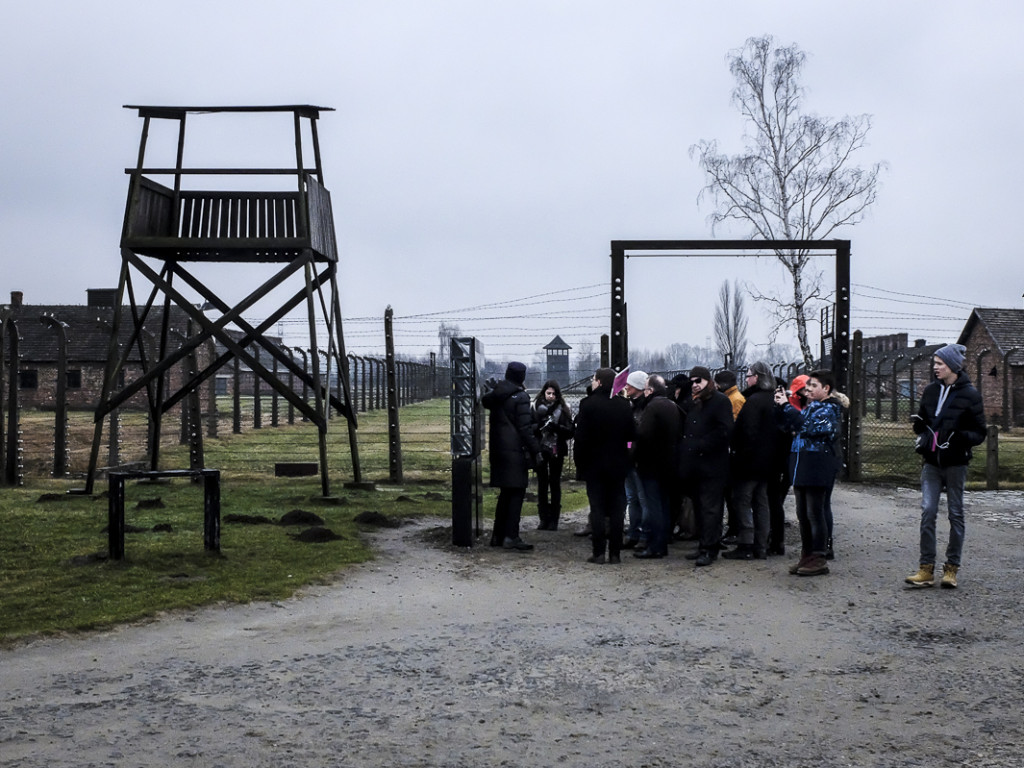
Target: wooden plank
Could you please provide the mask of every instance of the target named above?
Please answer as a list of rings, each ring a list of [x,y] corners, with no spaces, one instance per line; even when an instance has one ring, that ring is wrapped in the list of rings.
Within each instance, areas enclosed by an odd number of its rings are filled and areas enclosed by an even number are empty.
[[[208,239],[210,230],[210,216],[211,212],[209,198],[200,198],[201,208],[200,227],[197,236]]]
[[[285,220],[284,201],[279,199],[272,200],[274,207],[274,236],[279,237],[284,237],[286,229],[285,226]]]
[[[319,466],[317,462],[279,462],[275,464],[275,476],[280,477],[292,477],[313,476],[318,474]]]
[[[233,239],[237,239],[240,235],[239,224],[239,210],[244,201],[238,197],[233,197],[228,200],[230,215],[226,237]]]
[[[181,209],[181,220],[178,233],[179,237],[191,234],[193,203],[193,198],[183,196],[180,201]]]
[[[229,231],[229,218],[230,210],[229,206],[230,198],[214,198],[215,204],[219,210],[219,224],[218,229],[214,234],[215,237],[226,238],[230,236]]]

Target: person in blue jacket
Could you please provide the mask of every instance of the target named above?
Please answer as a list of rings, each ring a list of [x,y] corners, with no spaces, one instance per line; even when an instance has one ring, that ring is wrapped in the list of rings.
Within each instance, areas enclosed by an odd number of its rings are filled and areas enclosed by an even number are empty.
[[[795,408],[788,402],[788,392],[775,392],[776,413],[781,426],[794,432],[789,463],[801,536],[801,559],[790,568],[790,573],[803,576],[826,575],[829,571],[826,557],[828,534],[825,502],[829,491],[833,486],[837,472],[836,445],[841,423],[841,405],[831,398],[835,378],[830,370],[818,370],[810,374],[805,386],[809,403],[802,411]]]

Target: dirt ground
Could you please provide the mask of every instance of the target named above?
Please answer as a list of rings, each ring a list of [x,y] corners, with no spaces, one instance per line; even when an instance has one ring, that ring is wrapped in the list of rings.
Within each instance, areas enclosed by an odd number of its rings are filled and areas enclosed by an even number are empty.
[[[789,557],[694,568],[679,544],[664,561],[642,561],[626,556],[620,566],[586,564],[588,541],[571,535],[586,515],[575,511],[558,532],[524,531],[538,547],[531,553],[452,548],[446,521],[436,520],[374,534],[380,557],[283,603],[211,607],[101,633],[35,641],[0,652],[0,766],[103,766],[683,766],[738,768],[742,766],[1024,766],[1024,674],[1021,662],[1021,596],[1024,591],[1024,493],[968,493],[968,528],[959,590],[905,588],[902,578],[917,567],[917,493],[846,486],[835,491],[837,558],[828,577],[788,576]],[[795,524],[788,533],[790,551],[797,550]]]

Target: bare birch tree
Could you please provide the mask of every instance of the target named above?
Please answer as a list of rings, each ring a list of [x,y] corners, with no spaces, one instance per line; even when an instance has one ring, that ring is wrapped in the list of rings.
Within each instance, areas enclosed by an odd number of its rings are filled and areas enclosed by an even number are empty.
[[[735,369],[737,365],[746,364],[747,333],[748,326],[743,299],[743,295],[737,283],[731,284],[724,280],[720,288],[719,301],[714,313],[714,334],[717,351],[721,356],[725,367]]]
[[[691,156],[696,155],[708,181],[699,198],[711,197],[716,209],[709,218],[713,230],[723,223],[738,222],[749,227],[751,238],[790,240],[826,239],[840,227],[859,223],[876,196],[882,163],[877,163],[866,170],[851,163],[853,155],[863,148],[872,122],[869,115],[831,119],[801,112],[804,90],[799,81],[807,55],[795,45],[777,48],[771,36],[748,39],[743,47],[728,54],[729,68],[737,83],[731,97],[747,124],[745,150],[735,156],[720,152],[716,141],[703,140],[689,148]],[[803,359],[809,366],[813,359],[806,328],[824,294],[820,273],[809,269],[811,256],[806,249],[774,252],[788,274],[792,295],[784,298],[751,291],[756,301],[767,302],[775,322],[773,337],[787,324],[794,324]]]

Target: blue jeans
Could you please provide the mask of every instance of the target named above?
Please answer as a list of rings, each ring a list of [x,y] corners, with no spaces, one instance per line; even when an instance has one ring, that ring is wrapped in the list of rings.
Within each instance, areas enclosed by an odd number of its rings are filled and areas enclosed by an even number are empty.
[[[625,480],[625,491],[628,514],[628,521],[627,538],[637,541],[646,537],[645,522],[647,504],[646,504],[643,484],[640,481],[635,468],[629,470]]]
[[[921,479],[922,493],[920,535],[920,564],[935,565],[937,544],[936,537],[936,525],[939,501],[943,487],[946,491],[950,530],[945,562],[952,565],[960,566],[965,529],[963,498],[968,466],[939,467],[926,463],[922,466]]]
[[[639,475],[639,482],[642,487],[645,507],[644,530],[646,537],[646,545],[648,551],[660,554],[667,554],[670,519],[670,511],[668,505],[668,496],[660,478],[656,476]]]

